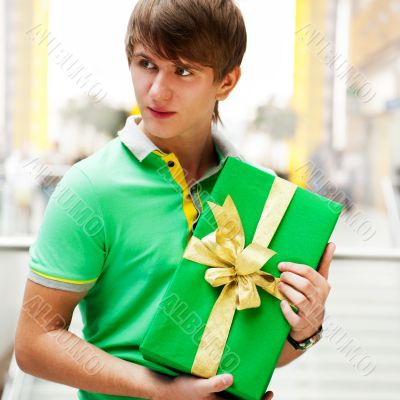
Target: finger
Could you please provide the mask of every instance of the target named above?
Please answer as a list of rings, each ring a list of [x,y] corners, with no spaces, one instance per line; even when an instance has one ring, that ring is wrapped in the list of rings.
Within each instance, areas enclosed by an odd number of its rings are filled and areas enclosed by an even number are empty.
[[[290,302],[292,304],[296,306],[302,313],[306,313],[309,308],[311,307],[311,304],[309,300],[305,295],[289,285],[282,282],[280,282],[278,286],[280,291],[285,295]]]
[[[281,306],[282,312],[284,316],[292,328],[293,328],[297,327],[300,323],[301,321],[301,317],[293,311],[293,310],[289,304],[286,300],[282,300],[280,304]]]
[[[221,374],[205,379],[198,379],[196,383],[199,393],[200,394],[205,395],[222,391],[232,385],[233,381],[233,376],[230,374]]]
[[[263,400],[271,400],[273,397],[273,392],[269,391],[264,395]]]
[[[309,266],[301,264],[289,262],[281,262],[278,267],[281,272],[291,272],[301,276],[309,280],[316,287],[320,287],[326,281],[319,273]]]
[[[281,283],[289,285],[295,289],[299,292],[304,296],[311,300],[315,298],[317,291],[316,287],[311,283],[311,281],[305,278],[300,275],[290,272],[284,272],[281,274],[280,281]]]
[[[329,270],[335,249],[336,249],[336,245],[332,242],[330,242],[326,247],[319,263],[318,270],[319,273],[326,279],[327,279],[329,274]]]

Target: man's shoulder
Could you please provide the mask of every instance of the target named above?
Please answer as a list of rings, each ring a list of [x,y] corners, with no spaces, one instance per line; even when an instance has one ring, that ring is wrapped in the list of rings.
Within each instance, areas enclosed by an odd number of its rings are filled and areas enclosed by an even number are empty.
[[[90,155],[75,163],[74,165],[86,173],[101,173],[101,171],[109,167],[111,162],[115,157],[117,152],[119,151],[118,146],[118,142],[117,138],[114,138],[101,148],[96,151]]]
[[[123,171],[127,170],[127,166],[129,165],[131,173],[134,166],[135,162],[132,162],[132,158],[127,155],[123,145],[118,137],[116,137],[109,142],[103,147],[87,157],[74,164],[74,167],[79,169],[94,183],[111,181],[115,180],[116,174],[120,175]]]
[[[121,144],[118,138],[110,140],[106,145],[89,156],[73,164],[63,177],[61,183],[80,194],[85,194],[89,192],[94,192],[98,194],[102,193],[104,189],[107,193],[113,185],[117,182],[116,176],[121,174],[125,170],[121,166],[124,162],[124,156]]]

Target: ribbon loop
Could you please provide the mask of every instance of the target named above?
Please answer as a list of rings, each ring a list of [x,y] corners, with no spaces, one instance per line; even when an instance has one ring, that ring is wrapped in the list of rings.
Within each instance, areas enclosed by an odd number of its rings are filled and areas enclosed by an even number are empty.
[[[212,285],[214,287],[215,287],[227,284],[234,280],[236,276],[236,273],[234,268],[209,268],[206,272],[205,277],[206,281]]]
[[[253,276],[238,276],[238,296],[237,309],[240,310],[251,308],[256,308],[260,306],[261,301],[256,286]]]
[[[258,244],[252,243],[244,249],[238,256],[236,260],[235,267],[238,275],[248,275],[260,270],[271,257],[277,253],[272,250],[267,248],[264,248]]]

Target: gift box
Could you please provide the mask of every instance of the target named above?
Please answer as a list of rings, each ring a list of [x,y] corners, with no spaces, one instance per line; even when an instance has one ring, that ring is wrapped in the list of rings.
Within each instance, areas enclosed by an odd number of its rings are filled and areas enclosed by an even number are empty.
[[[226,390],[228,396],[251,400],[261,399],[267,389],[290,329],[280,307],[280,301],[284,298],[277,288],[279,277],[278,262],[285,261],[304,264],[316,269],[342,209],[341,205],[272,175],[232,157],[228,157],[184,253],[182,261],[178,267],[140,347],[144,358],[180,372],[202,377],[207,377],[222,373],[231,373],[234,377],[233,385]]]

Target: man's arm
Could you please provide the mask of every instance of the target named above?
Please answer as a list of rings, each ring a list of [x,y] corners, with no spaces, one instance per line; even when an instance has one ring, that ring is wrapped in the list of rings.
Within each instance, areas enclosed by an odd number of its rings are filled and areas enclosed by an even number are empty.
[[[330,290],[328,279],[329,270],[335,248],[334,243],[329,243],[326,247],[318,267],[318,272],[307,266],[293,263],[282,263],[285,265],[278,267],[282,271],[280,290],[300,311],[296,314],[292,309],[287,301],[281,301],[282,312],[292,328],[290,334],[295,340],[300,342],[305,340],[317,332],[323,321],[324,317],[325,304]],[[295,350],[287,340],[284,347],[277,365],[279,367],[286,365],[304,353],[304,351]]]
[[[114,357],[74,335],[68,329],[72,316],[73,310],[86,293],[76,293],[53,289],[45,287],[28,280],[16,335],[15,350],[18,365],[25,372],[42,378],[89,391],[124,396],[133,396],[150,398],[161,383],[162,377],[145,368]]]
[[[286,365],[288,364],[297,358],[304,353],[306,352],[304,351],[295,350],[291,344],[287,341],[286,341],[279,359],[277,365],[277,367],[281,367]]]
[[[15,352],[18,365],[25,372],[44,379],[60,383],[87,391],[122,396],[145,398],[159,400],[181,400],[189,398],[198,399],[206,398],[215,400],[220,398],[214,393],[224,390],[232,384],[232,376],[228,374],[221,374],[208,379],[202,379],[186,376],[171,378],[154,372],[144,367],[119,359],[92,345],[68,331],[73,312],[76,306],[86,293],[76,293],[48,288],[28,280],[26,285],[24,299],[17,330],[15,344]]]

